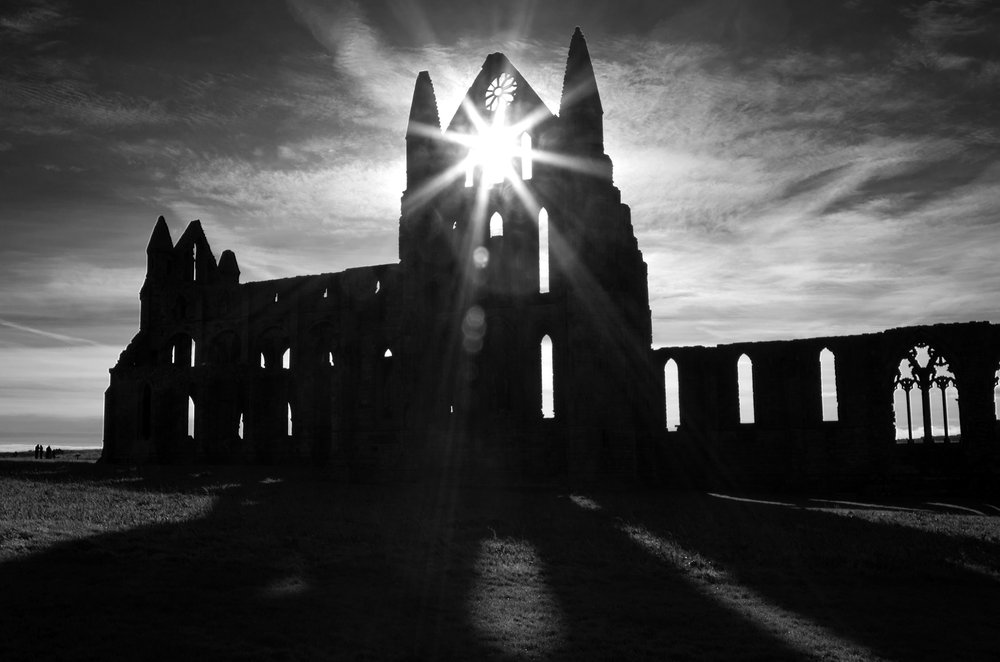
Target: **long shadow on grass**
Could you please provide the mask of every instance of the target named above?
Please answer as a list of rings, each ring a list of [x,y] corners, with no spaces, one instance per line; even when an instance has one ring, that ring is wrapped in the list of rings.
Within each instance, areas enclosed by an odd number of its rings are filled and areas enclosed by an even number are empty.
[[[477,659],[794,659],[797,654],[781,641],[693,588],[678,572],[651,559],[604,522],[551,493],[460,489],[444,486],[398,487],[337,485],[294,473],[226,470],[138,477],[109,473],[40,473],[20,479],[43,490],[56,481],[94,480],[95,488],[182,495],[201,492],[214,495],[215,503],[205,517],[74,540],[0,565],[0,617],[3,659],[215,659],[368,659],[372,660]]]
[[[485,659],[491,652],[465,623],[464,600],[471,576],[469,548],[454,525],[454,513],[441,492],[341,487],[313,480],[289,480],[278,477],[227,485],[206,518],[136,529],[74,541],[0,565],[0,620],[3,630],[3,660],[28,659]],[[168,483],[126,482],[125,489],[170,491]],[[181,482],[181,490],[196,489],[198,478]],[[206,478],[204,484],[219,486],[215,478]]]
[[[579,508],[568,496],[547,495],[544,500],[534,499],[525,510],[520,529],[508,530],[508,535],[528,541],[536,549],[543,566],[546,585],[553,594],[565,626],[557,654],[561,660],[797,660],[809,657],[781,638],[765,631],[756,623],[718,603],[677,568],[659,561],[636,546],[615,525],[614,519]]]
[[[857,642],[881,656],[905,660],[994,659],[1000,648],[1000,632],[995,619],[1000,610],[1000,585],[995,574],[1000,568],[1000,546],[990,541],[939,534],[898,525],[871,522],[850,516],[800,507],[717,499],[708,495],[682,495],[653,495],[640,499],[608,494],[597,498],[608,510],[607,516],[635,524],[705,558],[770,603],[800,615],[847,640]]]

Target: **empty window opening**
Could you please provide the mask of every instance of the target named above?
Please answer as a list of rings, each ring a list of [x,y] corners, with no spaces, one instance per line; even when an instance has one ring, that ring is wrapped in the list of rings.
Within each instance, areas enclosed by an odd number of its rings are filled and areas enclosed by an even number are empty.
[[[503,220],[498,212],[495,212],[491,217],[489,225],[489,237],[503,237]]]
[[[947,360],[932,347],[925,344],[916,344],[899,363],[894,383],[893,404],[895,423],[895,435],[897,443],[954,443],[960,440],[958,389],[956,380]]]
[[[553,363],[553,353],[552,342],[549,336],[545,335],[541,340],[540,344],[541,352],[541,409],[543,418],[554,418],[554,396]]]
[[[265,360],[265,356],[263,352],[261,352],[259,356],[259,364],[261,368],[264,368],[266,364]]]
[[[390,348],[389,350],[388,347],[383,354],[383,358],[392,358],[393,355]]]
[[[244,437],[244,414],[241,412],[239,415],[237,430],[237,434],[238,438],[242,440]]]
[[[322,295],[322,298],[327,299],[328,297],[328,288],[325,288]]]
[[[275,292],[273,300],[274,303],[277,303],[279,300],[279,293]]]
[[[679,380],[677,364],[673,359],[669,359],[664,367],[665,416],[666,426],[667,431],[673,431],[677,429],[680,423],[679,398]]]
[[[753,385],[753,368],[751,359],[745,354],[740,356],[737,365],[738,388],[739,406],[739,418],[741,424],[750,424],[755,423],[755,415]]]
[[[939,397],[939,402],[935,402],[931,407],[932,421],[932,428],[935,438],[935,442],[944,443],[955,443],[959,442],[960,423],[958,417],[958,392],[952,377],[948,383],[936,383],[937,391],[934,395]]]
[[[375,287],[375,293],[379,293],[381,288],[380,281],[377,280]]]
[[[838,421],[838,406],[835,365],[835,356],[829,349],[824,348],[819,355],[821,386],[822,420],[832,422]]]
[[[548,216],[546,209],[542,208],[539,213],[538,222],[538,256],[539,278],[539,293],[545,293],[549,292],[549,239]]]
[[[140,408],[140,438],[146,440],[150,439],[151,433],[151,413],[152,399],[151,386],[145,383],[143,390]]]
[[[290,402],[287,405],[287,421],[286,432],[289,437],[293,436],[293,423],[292,408]]]
[[[327,352],[326,360],[329,367],[333,367],[335,366],[334,355],[332,351],[331,352]]]
[[[290,369],[290,349],[285,349],[282,355],[282,369]]]
[[[914,393],[914,382],[904,378],[903,380],[897,379],[893,394],[893,407],[895,431],[895,439],[897,443],[913,443],[915,430],[918,440],[922,432],[922,427],[919,422],[923,420],[922,409],[922,400],[919,396],[919,389]]]
[[[532,163],[532,137],[526,132],[521,135],[520,141],[521,161],[521,178],[524,180],[530,180],[532,177],[533,164]]]
[[[187,403],[186,417],[187,423],[187,435],[193,439],[195,434],[195,405],[192,397],[189,396]]]
[[[1000,421],[1000,368],[998,368],[995,374],[994,381],[994,393],[995,415],[996,420]]]
[[[183,365],[192,367],[194,366],[195,346],[195,341],[185,334],[181,334],[172,338],[171,345],[170,364],[179,366]]]
[[[192,253],[192,261],[191,280],[196,281],[198,276],[197,275],[197,262],[198,248],[197,244],[194,243]]]

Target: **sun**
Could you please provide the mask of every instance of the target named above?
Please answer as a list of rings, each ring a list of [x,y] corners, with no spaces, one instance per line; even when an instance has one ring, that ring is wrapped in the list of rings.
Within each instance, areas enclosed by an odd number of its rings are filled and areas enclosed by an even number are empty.
[[[481,173],[481,183],[488,186],[499,183],[514,175],[513,161],[517,154],[516,138],[509,129],[501,124],[494,122],[479,133],[471,142],[469,153],[466,163],[467,185],[471,185],[473,173],[478,169]]]
[[[466,161],[466,186],[471,186],[477,170],[481,173],[481,184],[488,186],[499,183],[515,174],[513,168],[513,160],[517,155],[517,134],[506,126],[506,109],[514,101],[518,85],[516,79],[508,73],[501,73],[488,86],[484,94],[483,105],[493,115],[490,119],[479,123],[477,133],[469,140],[469,151]]]

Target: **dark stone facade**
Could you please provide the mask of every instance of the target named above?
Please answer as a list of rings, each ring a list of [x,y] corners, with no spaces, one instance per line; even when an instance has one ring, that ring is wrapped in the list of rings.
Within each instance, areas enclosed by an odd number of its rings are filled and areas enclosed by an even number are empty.
[[[485,478],[636,478],[672,484],[791,484],[819,480],[875,480],[908,471],[951,476],[988,475],[995,470],[997,431],[992,392],[1000,350],[1000,328],[984,323],[914,327],[861,336],[652,350],[646,267],[603,146],[603,112],[586,43],[578,30],[571,41],[559,116],[553,115],[502,53],[490,54],[444,133],[428,73],[417,77],[406,140],[407,182],[399,225],[399,263],[241,285],[236,256],[225,250],[217,261],[197,220],[174,243],[162,216],[150,237],[139,332],[112,369],[106,397],[104,460],[111,462],[309,462],[337,468],[357,477],[405,479],[454,470]],[[921,440],[901,445],[894,440],[892,401],[897,364],[911,347],[930,342],[948,356],[961,396],[961,436],[944,444]],[[823,422],[820,413],[818,352],[825,347],[835,354],[839,421]],[[740,424],[736,361],[744,353],[754,361],[755,424]],[[674,432],[665,428],[663,367],[671,358],[679,369],[680,425]],[[481,156],[484,136],[493,136],[506,156],[499,176]],[[543,413],[543,373],[552,374],[552,414]],[[551,346],[551,372],[542,352]]]
[[[934,480],[991,485],[1000,470],[1000,433],[995,392],[1000,358],[1000,326],[982,322],[897,328],[873,334],[699,347],[662,348],[654,351],[659,369],[672,359],[676,363],[681,425],[662,436],[654,452],[662,474],[675,484],[748,485],[795,487],[826,484],[868,486]],[[951,421],[951,428],[961,430],[946,440],[941,433],[896,439],[896,415],[903,427],[906,410],[895,412],[893,398],[900,366],[913,348],[922,346],[938,351],[943,361],[935,373],[953,372],[958,398],[959,421]],[[822,420],[820,351],[832,351],[835,363],[837,414],[835,422]],[[740,423],[737,363],[743,354],[752,361],[754,423]],[[926,392],[934,407],[941,390],[932,382]],[[913,420],[914,428],[929,429],[921,420]],[[915,406],[920,388],[913,388]]]
[[[300,459],[344,467],[353,473],[402,478],[461,467],[474,473],[521,477],[635,475],[636,450],[644,432],[655,428],[657,381],[650,355],[651,333],[645,265],[603,147],[602,110],[587,46],[578,30],[571,43],[560,116],[554,116],[502,53],[490,54],[444,134],[427,72],[418,75],[406,139],[407,179],[399,225],[400,263],[241,285],[235,256],[226,250],[217,263],[197,220],[173,243],[161,217],[149,241],[147,277],[141,291],[141,328],[112,371],[107,395],[104,458],[109,461],[175,461],[264,462]],[[491,184],[490,164],[473,160],[477,137],[493,130],[511,151],[504,180]],[[543,416],[542,348],[551,343],[554,416]],[[528,157],[526,153],[570,158],[574,169]],[[548,255],[548,271],[540,274],[539,251]]]

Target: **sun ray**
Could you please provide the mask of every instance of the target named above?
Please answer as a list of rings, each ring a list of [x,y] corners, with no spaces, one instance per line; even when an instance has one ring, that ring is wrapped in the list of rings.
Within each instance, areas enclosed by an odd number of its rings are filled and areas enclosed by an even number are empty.
[[[460,177],[463,170],[463,163],[458,163],[450,166],[422,184],[404,197],[404,213],[420,207],[432,199],[438,194],[448,188],[454,181]]]

